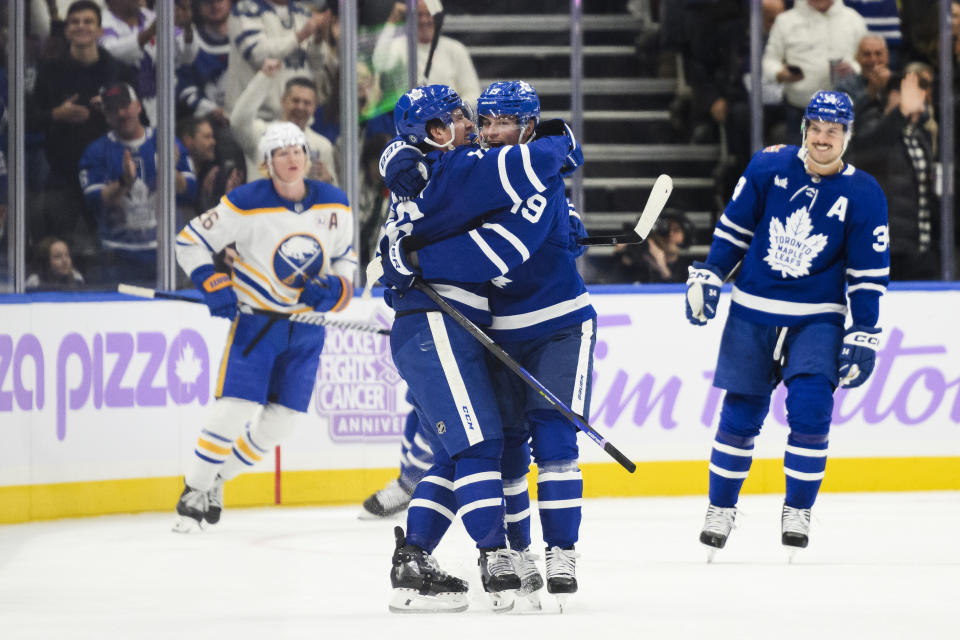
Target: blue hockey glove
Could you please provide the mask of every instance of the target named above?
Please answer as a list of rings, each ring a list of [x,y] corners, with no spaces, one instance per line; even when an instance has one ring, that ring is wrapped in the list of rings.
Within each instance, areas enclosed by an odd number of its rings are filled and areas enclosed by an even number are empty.
[[[309,279],[299,295],[298,301],[311,307],[317,311],[323,312],[333,310],[342,300],[344,296],[345,280],[337,275],[318,276]]]
[[[394,140],[385,148],[380,157],[379,164],[379,171],[390,191],[402,200],[407,200],[417,197],[429,182],[430,172],[430,167],[421,151],[398,138]]]
[[[412,265],[403,247],[404,242],[409,240],[410,236],[405,236],[391,243],[385,235],[381,240],[380,249],[380,257],[384,272],[380,279],[383,284],[401,294],[409,290],[412,286],[414,281],[421,273],[420,269]]]
[[[879,328],[860,325],[853,325],[845,331],[839,357],[839,366],[840,386],[846,388],[854,388],[863,384],[870,376],[875,366],[876,352],[879,347],[879,335],[881,331]]]
[[[561,119],[552,119],[541,122],[536,129],[536,138],[547,136],[565,136],[569,142],[569,150],[564,163],[561,169],[561,175],[568,176],[575,172],[583,163],[584,159],[582,149],[578,142],[571,128],[566,122]]]
[[[687,291],[685,298],[685,305],[686,317],[692,324],[700,326],[704,325],[716,315],[723,278],[719,268],[704,262],[695,261],[688,269]]]
[[[192,281],[201,292],[212,316],[226,318],[232,320],[236,317],[238,310],[238,300],[230,276],[224,273],[215,271],[213,265],[202,265],[194,270],[190,275]]]
[[[576,259],[584,254],[588,247],[578,244],[578,240],[587,236],[588,234],[584,225],[572,202],[567,198],[570,225],[568,249]]]

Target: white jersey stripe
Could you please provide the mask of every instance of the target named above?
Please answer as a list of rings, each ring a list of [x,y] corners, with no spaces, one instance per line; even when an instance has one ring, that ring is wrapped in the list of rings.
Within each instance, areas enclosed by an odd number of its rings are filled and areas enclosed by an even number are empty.
[[[738,472],[725,469],[710,463],[709,466],[709,471],[724,478],[735,479],[744,479],[749,475],[749,471]]]
[[[785,475],[801,481],[814,481],[821,480],[825,477],[825,472],[811,473],[800,472],[784,466],[784,471]]]
[[[503,498],[498,497],[494,498],[488,498],[474,501],[462,506],[459,511],[461,517],[467,513],[480,508],[497,507],[501,506],[503,502]]]
[[[468,232],[468,236],[474,241],[484,254],[496,267],[500,271],[501,275],[506,274],[509,269],[506,264],[480,235],[476,228]]]
[[[505,523],[512,523],[519,522],[530,517],[530,510],[531,509],[527,508],[522,511],[516,514],[505,514]]]
[[[792,302],[761,297],[744,292],[734,286],[732,292],[732,301],[748,308],[767,313],[794,316],[802,316],[823,313],[838,313],[845,316],[848,308],[844,305],[832,303],[808,303]]]
[[[527,177],[531,184],[538,192],[542,192],[546,190],[546,186],[542,184],[534,170],[531,163],[529,150],[526,145],[519,145],[523,166]]]
[[[574,299],[568,300],[530,312],[506,316],[493,316],[492,320],[491,329],[498,330],[509,330],[529,327],[567,314],[589,305],[589,294],[585,292]]]
[[[722,443],[715,441],[713,444],[713,449],[719,452],[740,457],[748,457],[752,458],[753,454],[753,449],[744,449],[738,448]]]
[[[529,260],[530,256],[530,252],[520,239],[501,225],[494,223],[486,223],[481,226],[493,231],[508,241],[517,251],[521,256],[523,261]],[[470,233],[475,233],[475,230]]]
[[[477,422],[477,415],[473,408],[472,403],[455,359],[444,323],[443,316],[440,312],[431,311],[426,314],[437,354],[447,383],[457,407],[462,427],[471,446],[484,440],[480,426]]]
[[[749,244],[740,240],[736,238],[732,235],[720,229],[715,229],[713,235],[716,237],[726,240],[732,244],[740,248],[745,249],[749,249]]]
[[[512,147],[508,145],[502,148],[497,158],[500,181],[505,193],[510,197],[514,204],[510,211],[515,213],[518,209],[522,201],[517,193],[510,183],[506,167],[506,157],[507,153]]]
[[[421,480],[421,482],[428,482],[447,489],[453,492],[454,488],[454,483],[448,479],[433,475],[425,475]]]
[[[442,515],[452,522],[455,518],[455,514],[447,508],[440,504],[433,501],[419,498],[410,501],[407,509],[418,508],[424,508],[432,510]]]
[[[889,276],[890,271],[889,268],[882,268],[858,270],[848,268],[846,271],[847,276],[856,278],[865,277],[880,277]]]
[[[576,471],[556,472],[543,472],[538,475],[538,484],[549,482],[569,481],[582,480],[582,475],[581,471],[577,470]]]
[[[501,473],[498,471],[489,471],[487,472],[481,472],[462,477],[455,480],[454,485],[454,490],[458,490],[467,485],[487,481],[501,481]]]
[[[805,457],[827,457],[828,453],[827,449],[812,449],[799,447],[792,445],[787,445],[785,449],[787,453]]]
[[[866,282],[864,283],[860,283],[848,286],[847,291],[848,294],[862,289],[869,290],[877,291],[882,294],[886,292],[886,287],[882,285],[873,283]]]
[[[752,237],[754,234],[754,232],[734,223],[725,213],[721,215],[720,222],[726,226],[730,227],[736,231],[745,235]]]
[[[487,298],[453,285],[443,284],[433,284],[433,288],[443,297],[463,304],[476,309],[489,312],[489,302]]]
[[[538,501],[537,505],[540,510],[565,509],[570,508],[578,508],[582,506],[582,499],[578,498],[574,499],[542,501]]]
[[[504,495],[519,495],[529,491],[529,489],[526,477],[523,477],[520,482],[509,483],[505,482],[503,489]]]
[[[432,462],[426,462],[422,461],[414,455],[407,453],[407,460],[411,465],[424,470],[428,470],[433,466]]]

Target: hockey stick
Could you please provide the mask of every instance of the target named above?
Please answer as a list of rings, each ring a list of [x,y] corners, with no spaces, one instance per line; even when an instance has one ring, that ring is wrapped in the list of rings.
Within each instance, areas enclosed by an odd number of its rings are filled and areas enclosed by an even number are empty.
[[[425,0],[425,3],[434,23],[434,30],[429,49],[427,59],[425,65],[424,78],[425,82],[429,77],[430,70],[441,32],[445,15],[444,9],[440,0]]]
[[[427,295],[444,312],[471,334],[489,351],[527,384],[536,391],[550,404],[610,455],[630,473],[635,471],[636,465],[612,444],[604,438],[584,420],[563,403],[490,338],[484,331],[451,305],[426,282],[416,279],[413,287]]]
[[[624,235],[608,236],[589,236],[578,239],[578,244],[583,246],[627,244],[635,244],[644,242],[657,219],[665,206],[673,187],[672,179],[667,174],[662,174],[656,179],[642,213],[634,229]]]
[[[390,335],[390,329],[366,323],[332,319],[318,313],[310,312],[288,314],[253,308],[247,305],[240,305],[239,310],[244,313],[267,316],[278,320],[282,319],[298,323],[323,326],[339,329],[378,334],[383,335]],[[118,292],[124,294],[147,299],[167,299],[201,304],[205,304],[203,300],[179,293],[159,291],[153,289],[120,283],[118,287]]]

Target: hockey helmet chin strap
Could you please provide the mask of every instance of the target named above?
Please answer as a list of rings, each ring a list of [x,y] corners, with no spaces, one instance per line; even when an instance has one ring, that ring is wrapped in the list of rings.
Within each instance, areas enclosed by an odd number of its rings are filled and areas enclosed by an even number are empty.
[[[446,143],[436,143],[428,136],[424,138],[424,143],[438,149],[443,149],[452,150],[455,148],[454,141],[456,136],[455,125],[452,121],[448,126],[450,133],[450,140]]]
[[[307,158],[307,162],[303,174],[300,178],[289,181],[286,181],[280,178],[275,171],[272,159],[273,152],[284,147],[278,147],[272,150],[267,154],[266,161],[267,168],[270,178],[284,184],[293,184],[306,177],[309,170],[310,163],[309,156],[309,152],[306,146],[301,145]],[[293,145],[285,145],[289,147]]]

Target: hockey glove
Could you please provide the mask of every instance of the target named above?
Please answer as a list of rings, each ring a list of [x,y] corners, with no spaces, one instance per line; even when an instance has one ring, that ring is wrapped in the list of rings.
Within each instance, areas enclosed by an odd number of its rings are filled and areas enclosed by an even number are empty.
[[[230,276],[225,273],[215,271],[213,265],[202,265],[194,270],[190,275],[192,281],[201,292],[212,316],[225,318],[232,320],[236,317],[238,310],[238,300]]]
[[[869,327],[861,325],[853,325],[845,331],[839,357],[839,383],[842,388],[854,388],[863,384],[870,376],[875,366],[876,352],[879,347],[879,335],[881,330],[876,327]]]
[[[344,279],[336,275],[318,276],[309,279],[298,297],[298,301],[311,307],[316,311],[323,312],[334,310],[339,305],[352,294],[351,285]]]
[[[381,240],[380,255],[384,273],[380,279],[383,284],[402,294],[411,288],[417,276],[422,273],[420,269],[412,265],[404,249],[404,242],[409,240],[411,236],[405,236],[391,243],[385,235]]]
[[[561,175],[568,176],[575,172],[583,163],[584,160],[582,148],[577,141],[570,126],[564,121],[560,119],[552,119],[540,123],[536,130],[536,138],[547,136],[566,136],[569,142],[569,149],[560,171]]]
[[[430,174],[430,166],[425,160],[424,154],[418,149],[406,143],[401,139],[395,139],[385,148],[380,157],[379,164],[379,171],[390,191],[402,201],[415,198],[428,185]]]
[[[588,234],[584,225],[572,202],[567,198],[570,226],[569,235],[568,250],[573,254],[574,258],[578,258],[585,253],[587,247],[579,244],[578,240],[587,236]]]
[[[692,324],[700,326],[704,325],[716,315],[723,278],[719,268],[704,262],[695,261],[688,269],[687,290],[685,300],[686,317]]]

